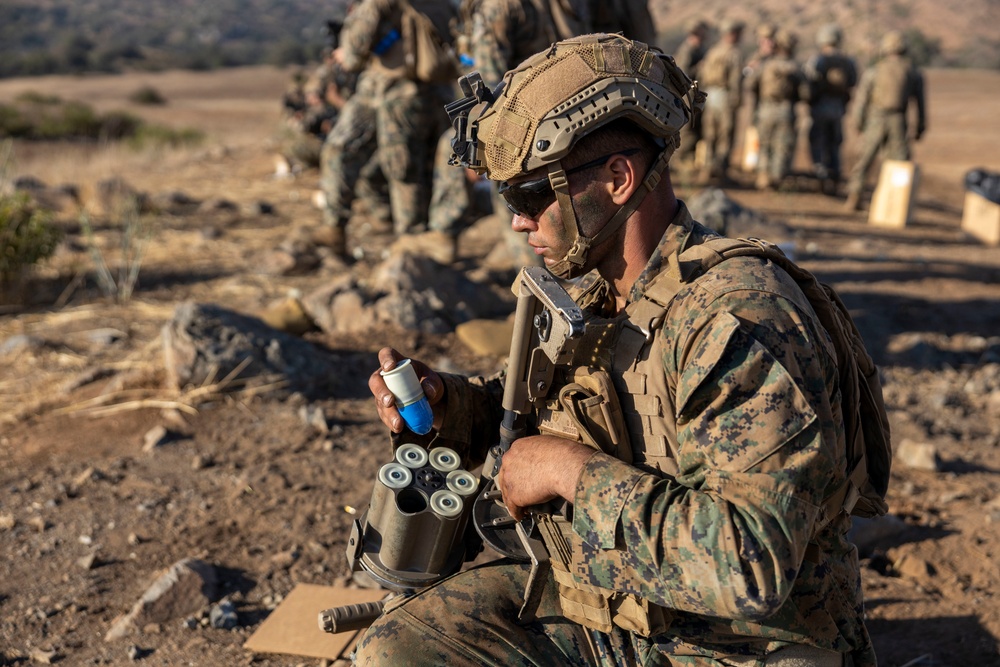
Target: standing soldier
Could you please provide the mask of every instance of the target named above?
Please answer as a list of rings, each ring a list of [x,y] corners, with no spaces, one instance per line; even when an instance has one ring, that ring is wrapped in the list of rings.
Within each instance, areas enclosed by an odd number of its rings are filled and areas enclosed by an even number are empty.
[[[789,173],[796,145],[795,104],[806,94],[804,73],[793,57],[797,39],[795,35],[785,30],[779,30],[776,34],[774,55],[766,59],[748,80],[747,87],[755,96],[755,112],[760,138],[760,158],[756,183],[757,189],[769,189],[778,187]]]
[[[654,44],[657,37],[653,20],[649,10],[647,0],[589,0],[589,10],[592,26],[592,33],[623,33],[625,37],[648,44]],[[559,3],[565,0],[552,0]]]
[[[411,69],[416,55],[405,51],[413,46],[404,38],[403,17],[405,11],[416,11],[430,19],[443,41],[447,42],[448,23],[453,13],[449,0],[362,0],[351,11],[340,38],[341,45],[334,53],[335,61],[349,71],[363,71],[352,105],[345,109],[331,133],[330,167],[326,186],[327,206],[324,217],[329,237],[326,241],[337,255],[346,256],[346,229],[357,184],[367,159],[374,154],[387,181],[394,229],[397,234],[413,233],[426,226],[431,187],[431,163],[437,138],[445,121],[440,102],[441,94],[432,83],[419,80]]]
[[[853,90],[857,83],[857,71],[854,60],[840,51],[842,33],[838,24],[830,23],[821,27],[817,34],[817,44],[821,50],[806,63],[805,71],[810,87],[809,99],[811,122],[809,133],[810,152],[815,175],[819,182],[821,191],[830,195],[836,195],[842,176],[840,151],[843,138],[843,118]]]
[[[863,133],[861,141],[861,152],[851,172],[845,208],[851,211],[858,209],[867,171],[881,149],[884,159],[909,161],[911,154],[908,132],[907,112],[911,101],[916,105],[916,125],[914,139],[919,141],[926,129],[924,77],[906,56],[906,46],[902,34],[892,30],[884,35],[881,44],[881,60],[872,68],[866,71],[860,81],[854,116],[858,131]]]
[[[500,82],[504,74],[531,55],[547,47],[554,42],[590,31],[589,11],[585,0],[552,0],[556,4],[529,0],[463,0],[459,12],[460,33],[456,38],[461,62],[466,69],[479,71],[488,86],[492,87]],[[471,205],[470,184],[475,177],[447,165],[452,152],[450,142],[453,132],[448,130],[438,143],[435,162],[434,187],[430,217],[430,229],[446,234],[453,250],[457,249],[457,238],[464,215]],[[503,229],[500,233],[507,238],[507,245],[518,264],[537,264],[538,260],[525,247],[520,235],[510,230],[508,218],[501,214]],[[502,201],[494,196],[493,211],[504,214],[507,210]],[[559,10],[557,16],[551,10],[554,5]]]
[[[758,26],[756,30],[757,45],[757,49],[751,56],[747,62],[744,72],[745,76],[749,76],[752,72],[760,67],[766,59],[773,55],[775,46],[774,41],[777,29],[774,24],[766,23]]]
[[[674,54],[675,64],[693,80],[700,81],[700,65],[706,54],[706,39],[709,27],[705,21],[700,19],[694,19],[687,24],[686,37],[677,48]],[[701,117],[697,116],[680,130],[680,146],[677,151],[675,159],[678,163],[690,161],[694,158],[696,147],[702,136]]]
[[[706,161],[701,180],[725,179],[729,164],[729,156],[734,140],[737,114],[741,101],[743,61],[739,46],[744,26],[742,22],[727,18],[720,26],[721,36],[720,42],[711,48],[706,55],[701,67],[701,82],[708,97],[702,119],[703,138],[706,148]]]

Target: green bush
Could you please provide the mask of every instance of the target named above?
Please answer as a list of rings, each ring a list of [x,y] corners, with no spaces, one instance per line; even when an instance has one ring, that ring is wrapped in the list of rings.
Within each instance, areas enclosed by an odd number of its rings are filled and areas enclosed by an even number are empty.
[[[127,140],[128,145],[136,149],[141,149],[149,147],[172,147],[195,146],[201,143],[205,135],[199,130],[188,128],[178,130],[162,126],[143,124]]]
[[[151,86],[143,86],[131,93],[128,100],[136,104],[154,106],[166,105],[166,98],[155,88]]]
[[[4,105],[0,105],[0,137],[25,137],[31,135],[32,125],[30,120],[15,107]]]
[[[60,239],[60,232],[52,226],[48,214],[36,208],[30,197],[25,192],[0,196],[0,287],[8,287],[20,277],[24,269],[52,255]]]

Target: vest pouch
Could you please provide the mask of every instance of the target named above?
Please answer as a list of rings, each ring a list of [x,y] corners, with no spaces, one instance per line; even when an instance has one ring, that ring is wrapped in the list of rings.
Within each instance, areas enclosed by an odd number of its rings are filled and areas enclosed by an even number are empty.
[[[568,383],[560,389],[558,396],[559,406],[578,431],[580,440],[586,444],[627,463],[632,463],[632,452],[620,404],[609,374],[602,370],[586,367],[574,368]]]

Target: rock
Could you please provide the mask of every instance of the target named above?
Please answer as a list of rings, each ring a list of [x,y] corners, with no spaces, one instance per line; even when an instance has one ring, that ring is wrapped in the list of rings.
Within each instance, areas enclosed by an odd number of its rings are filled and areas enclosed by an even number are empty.
[[[192,614],[218,598],[219,584],[215,567],[207,562],[195,559],[185,559],[174,564],[149,587],[126,615],[118,618],[105,636],[105,641],[114,641],[150,623],[162,623]]]
[[[887,548],[892,542],[897,537],[907,529],[907,524],[899,517],[889,514],[884,516],[870,519],[858,517],[852,517],[852,526],[847,535],[849,541],[853,542],[857,546],[860,557],[866,557],[876,550]]]
[[[305,311],[301,302],[298,298],[289,296],[269,306],[258,315],[262,321],[276,330],[295,335],[301,335],[307,332],[316,330],[317,326]]]
[[[209,616],[209,622],[213,628],[229,630],[236,628],[239,624],[237,611],[235,606],[230,600],[225,600],[212,607]]]
[[[745,207],[728,197],[724,189],[717,188],[706,188],[685,202],[694,219],[709,228],[723,235],[746,237],[747,236],[758,236],[777,243],[777,236],[788,235],[788,229],[783,225],[771,221],[761,213]],[[768,232],[762,234],[760,230]]]
[[[300,550],[296,547],[293,547],[292,549],[273,555],[270,560],[278,569],[287,569],[297,561],[301,554]]]
[[[76,560],[78,566],[82,569],[88,571],[93,569],[100,564],[98,560],[97,552],[94,551]]]
[[[0,343],[0,357],[4,357],[18,355],[25,352],[36,352],[46,347],[47,343],[45,339],[38,336],[22,334],[18,334],[7,338]]]
[[[325,286],[303,297],[301,302],[304,310],[320,329],[327,332],[347,332],[369,330],[375,323],[375,318],[368,306],[359,286],[353,276],[345,275],[335,279]]]
[[[171,192],[159,193],[152,196],[151,203],[157,210],[174,215],[188,215],[195,212],[200,204],[199,200],[193,198],[187,194],[181,191],[169,191]]]
[[[247,204],[243,207],[242,214],[248,217],[257,217],[271,215],[275,215],[275,208],[271,203],[264,201],[258,201]]]
[[[0,532],[4,532],[12,530],[16,526],[17,522],[13,514],[7,513],[0,513]]]
[[[144,436],[144,443],[142,449],[143,452],[148,453],[165,444],[170,441],[172,436],[166,427],[160,425],[148,430]]]
[[[239,314],[216,305],[185,302],[178,307],[171,322],[163,327],[162,338],[168,384],[180,388],[192,385],[201,386],[214,379],[218,381],[231,376],[243,382],[256,379],[263,383],[281,379],[286,385],[271,390],[280,397],[296,391],[309,395],[335,393],[342,374],[338,370],[335,358],[302,339],[273,329],[258,319]],[[343,378],[346,383],[354,378]]]
[[[51,523],[47,521],[41,516],[35,516],[27,521],[29,526],[33,527],[36,531],[40,533],[46,530],[51,527]]]
[[[57,651],[38,648],[33,648],[30,654],[30,657],[32,661],[42,664],[52,664],[58,661],[61,657]]]
[[[933,564],[926,560],[913,554],[907,554],[902,555],[893,562],[893,568],[900,576],[915,579],[919,581],[926,581],[934,577],[937,571]]]
[[[218,197],[205,200],[197,207],[197,211],[201,213],[222,212],[234,212],[239,210],[239,207],[233,202],[227,199]]]
[[[322,408],[315,405],[302,405],[298,411],[298,415],[303,422],[317,431],[322,434],[328,433],[330,429],[326,417]]]
[[[118,342],[127,338],[127,334],[120,330],[112,328],[101,328],[85,332],[85,337],[88,343],[95,346],[106,347]]]
[[[313,271],[320,265],[321,260],[315,250],[310,248],[299,252],[282,249],[272,250],[264,253],[257,258],[257,267],[263,274],[278,276],[304,275]]]
[[[210,455],[202,454],[198,454],[193,457],[191,467],[192,470],[196,471],[211,467],[215,463]]]
[[[489,320],[475,319],[458,325],[455,330],[457,338],[475,354],[483,356],[504,356],[508,354],[513,333],[514,323],[512,319],[500,320]]]
[[[456,258],[456,252],[457,246],[453,237],[439,231],[431,231],[420,234],[410,234],[402,235],[389,246],[389,254],[412,253],[430,258],[443,265],[451,265]]]
[[[909,439],[904,439],[895,447],[894,458],[907,467],[912,469],[934,471],[940,471],[940,461],[936,448],[933,444],[913,441]]]
[[[373,306],[377,321],[389,322],[408,330],[413,330],[428,334],[444,334],[452,330],[455,323],[447,309],[446,303],[432,289],[421,292],[393,293],[378,300]]]

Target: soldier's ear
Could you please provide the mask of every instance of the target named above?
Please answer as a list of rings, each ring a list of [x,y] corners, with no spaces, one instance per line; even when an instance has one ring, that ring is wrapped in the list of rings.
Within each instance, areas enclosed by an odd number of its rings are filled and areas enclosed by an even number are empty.
[[[611,177],[609,185],[611,197],[617,205],[624,205],[642,182],[642,177],[636,157],[618,154],[611,157],[604,168],[609,172]]]

